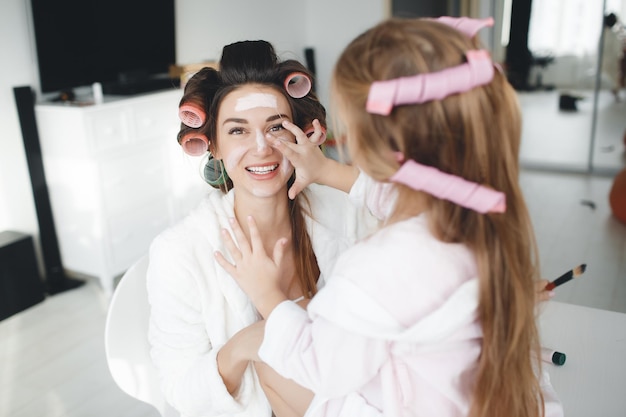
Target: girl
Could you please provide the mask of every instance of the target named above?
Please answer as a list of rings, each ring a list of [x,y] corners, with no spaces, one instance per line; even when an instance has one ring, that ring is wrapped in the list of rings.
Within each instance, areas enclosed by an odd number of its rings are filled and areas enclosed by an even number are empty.
[[[281,289],[288,238],[279,239],[269,253],[258,233],[256,215],[244,219],[249,236],[234,223],[234,240],[226,233],[224,239],[233,263],[217,252],[218,261],[240,284],[267,321],[259,357],[278,372],[316,393],[305,415],[348,416],[355,403],[349,393],[357,392],[372,408],[387,416],[520,416],[563,415],[558,401],[545,405],[541,386],[538,334],[535,322],[535,283],[539,280],[536,249],[531,224],[518,182],[518,154],[520,138],[520,115],[515,93],[473,35],[488,22],[447,19],[391,19],[372,28],[351,42],[341,55],[333,73],[333,92],[340,118],[345,126],[345,140],[352,162],[381,185],[368,198],[385,223],[379,231],[341,254],[325,287],[312,299],[307,312],[289,300]],[[292,147],[285,143],[279,149]]]
[[[297,138],[281,125],[289,120],[299,142],[310,142],[310,148],[324,139],[325,111],[310,88],[312,77],[305,67],[295,61],[279,62],[273,47],[265,41],[246,41],[224,46],[219,71],[206,67],[188,82],[179,108],[183,123],[178,139],[184,151],[192,155],[210,154],[205,171],[206,181],[215,188],[188,217],[156,238],[151,246],[147,282],[151,311],[149,334],[152,358],[160,374],[163,391],[168,402],[184,416],[239,416],[270,417],[272,411],[257,374],[272,381],[280,378],[262,363],[253,368],[251,360],[256,358],[262,330],[256,310],[234,280],[219,267],[212,255],[214,251],[224,250],[220,230],[231,228],[229,219],[242,220],[253,213],[257,221],[256,236],[270,248],[279,237],[290,236],[291,245],[283,247],[283,273],[277,284],[290,300],[310,299],[334,265],[337,255],[362,235],[359,228],[364,225],[357,210],[349,204],[348,196],[333,189],[314,185],[299,194],[299,179],[294,179],[294,168],[284,156],[268,144],[277,137],[291,143]],[[354,179],[351,173],[346,184],[335,182],[333,187],[349,191]],[[352,192],[359,192],[361,182],[357,181]],[[303,391],[306,402],[312,396]],[[287,196],[291,186],[294,199]]]

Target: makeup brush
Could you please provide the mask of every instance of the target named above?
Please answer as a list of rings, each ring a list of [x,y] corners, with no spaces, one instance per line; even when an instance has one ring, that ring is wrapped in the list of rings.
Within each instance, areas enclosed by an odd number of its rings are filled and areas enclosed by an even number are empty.
[[[553,281],[546,285],[545,289],[549,291],[569,281],[573,278],[577,278],[585,272],[586,268],[586,264],[582,264],[565,273]]]

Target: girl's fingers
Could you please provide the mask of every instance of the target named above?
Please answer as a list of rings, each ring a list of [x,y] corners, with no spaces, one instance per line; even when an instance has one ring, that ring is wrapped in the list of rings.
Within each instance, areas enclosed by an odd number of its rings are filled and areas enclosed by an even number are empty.
[[[290,200],[294,200],[299,193],[306,187],[296,181],[295,181],[288,191],[288,197]]]
[[[241,258],[241,253],[239,249],[233,240],[230,234],[227,229],[222,229],[221,234],[222,232],[223,243],[231,257],[236,261]]]
[[[250,234],[250,241],[253,253],[264,253],[264,249],[262,240],[254,219],[251,215],[247,218]]]
[[[230,223],[234,233],[235,239],[239,247],[239,251],[249,253],[251,250],[251,248],[247,238],[244,233],[239,224],[236,218],[230,218]]]
[[[226,272],[232,276],[235,276],[236,270],[236,265],[234,265],[227,261],[221,252],[217,251],[214,254],[215,258],[218,263]]]
[[[326,136],[325,132],[318,119],[314,119],[312,123],[314,131],[313,132],[308,138],[310,142],[318,146],[325,142]]]
[[[293,159],[298,157],[299,155],[296,148],[300,145],[279,139],[276,139],[270,144],[275,148],[281,152],[285,158],[286,158],[291,162],[293,162]]]
[[[286,120],[283,120],[282,124],[284,128],[291,132],[295,136],[297,144],[301,144],[308,140],[307,136],[304,133],[298,126]]]
[[[281,264],[285,250],[288,240],[285,238],[281,238],[276,242],[273,253],[273,259],[275,264],[277,265],[281,265]]]

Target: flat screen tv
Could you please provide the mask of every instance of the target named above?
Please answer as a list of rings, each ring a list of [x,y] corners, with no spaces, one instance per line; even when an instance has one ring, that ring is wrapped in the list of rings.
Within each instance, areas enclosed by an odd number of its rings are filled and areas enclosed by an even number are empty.
[[[102,84],[105,94],[130,94],[159,89],[160,85],[174,82],[167,77],[169,65],[176,62],[175,39],[175,0],[30,0],[33,20],[41,93],[64,91],[98,82]]]

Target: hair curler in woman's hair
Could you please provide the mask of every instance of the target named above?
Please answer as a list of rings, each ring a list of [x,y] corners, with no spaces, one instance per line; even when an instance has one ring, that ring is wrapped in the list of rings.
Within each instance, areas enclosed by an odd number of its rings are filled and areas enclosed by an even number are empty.
[[[207,152],[208,152],[209,141],[206,135],[200,133],[194,132],[187,132],[179,139],[179,143],[183,149],[185,153],[191,156],[200,156]]]
[[[190,127],[194,128],[198,128],[202,126],[206,120],[206,115],[203,106],[190,101],[187,101],[179,106],[179,117],[182,123]]]
[[[217,160],[211,155],[210,155],[204,167],[203,172],[203,179],[210,185],[214,187],[219,187],[227,183],[229,179],[228,173],[227,173],[222,161],[221,160]]]
[[[287,92],[291,97],[296,98],[300,98],[304,97],[311,91],[312,83],[310,77],[306,74],[298,72],[294,72],[289,74],[286,78],[284,82],[284,87]]]

